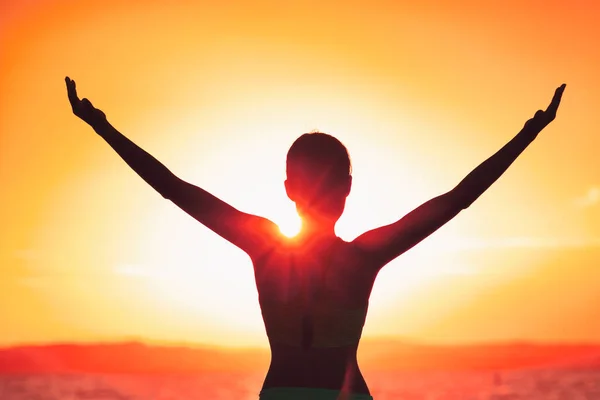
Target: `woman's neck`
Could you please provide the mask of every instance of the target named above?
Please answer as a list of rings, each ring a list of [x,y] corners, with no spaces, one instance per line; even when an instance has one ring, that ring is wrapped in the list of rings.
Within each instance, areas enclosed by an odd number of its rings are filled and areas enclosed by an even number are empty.
[[[303,219],[300,231],[295,237],[297,241],[305,243],[309,242],[314,243],[329,243],[338,238],[335,232],[335,222],[331,223],[320,223],[307,219]]]

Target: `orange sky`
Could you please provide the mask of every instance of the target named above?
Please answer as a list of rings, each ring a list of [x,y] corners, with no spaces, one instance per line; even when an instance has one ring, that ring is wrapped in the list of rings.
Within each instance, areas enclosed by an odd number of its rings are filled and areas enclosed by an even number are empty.
[[[1,2],[0,39],[0,346],[25,342],[117,340],[125,337],[232,345],[266,345],[250,264],[244,254],[213,234],[150,189],[94,132],[71,114],[64,87],[65,74],[76,80],[81,97],[89,97],[117,128],[168,166],[174,173],[201,186],[243,210],[264,215],[285,226],[293,222],[293,208],[283,189],[285,150],[299,134],[315,129],[334,134],[348,146],[354,165],[354,187],[337,233],[349,240],[365,230],[394,220],[424,201],[453,187],[464,175],[508,141],[538,108],[545,108],[558,84],[568,84],[557,119],[492,189],[454,221],[382,271],[374,290],[364,336],[399,336],[439,342],[458,342],[521,339],[544,341],[600,341],[600,134],[600,67],[598,9],[584,1],[433,2],[391,1],[356,2],[280,1],[180,2],[138,1],[79,2],[30,0]]]

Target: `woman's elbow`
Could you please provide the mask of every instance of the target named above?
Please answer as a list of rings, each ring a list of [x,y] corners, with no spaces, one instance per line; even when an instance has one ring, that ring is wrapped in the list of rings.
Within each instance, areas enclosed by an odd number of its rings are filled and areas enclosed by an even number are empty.
[[[462,188],[458,187],[446,194],[449,196],[449,203],[450,207],[458,212],[462,210],[466,209],[480,196],[473,193]]]

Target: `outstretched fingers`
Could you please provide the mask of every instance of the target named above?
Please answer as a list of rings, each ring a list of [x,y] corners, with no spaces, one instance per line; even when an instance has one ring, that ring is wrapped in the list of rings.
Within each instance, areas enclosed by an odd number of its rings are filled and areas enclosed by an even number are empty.
[[[68,77],[66,77],[65,80],[67,88],[68,96],[69,100],[72,105],[74,105],[79,101],[76,89],[76,86],[75,81],[72,80]]]
[[[562,84],[561,86],[557,88],[550,104],[546,110],[552,120],[556,115],[556,113],[560,104],[563,93],[566,86],[566,84]]]

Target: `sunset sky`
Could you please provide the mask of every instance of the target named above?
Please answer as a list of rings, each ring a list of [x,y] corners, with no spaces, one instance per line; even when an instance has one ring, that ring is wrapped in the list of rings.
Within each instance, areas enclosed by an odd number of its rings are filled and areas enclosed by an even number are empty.
[[[374,289],[364,337],[398,337],[445,343],[520,339],[538,341],[600,341],[600,66],[598,6],[591,1],[417,1],[389,0],[329,2],[309,0],[200,1],[100,1],[0,0],[0,346],[22,343],[140,339],[151,341],[192,342],[231,346],[267,346],[250,262],[246,255],[196,222],[148,186],[91,129],[71,114],[64,84],[66,74],[76,81],[80,96],[90,98],[116,128],[168,166],[177,175],[212,192],[239,209],[269,217],[286,229],[294,225],[294,208],[283,190],[285,153],[296,137],[315,128],[334,135],[348,146],[353,164],[354,186],[336,232],[348,241],[366,230],[395,220],[421,203],[454,187],[463,177],[513,137],[536,110],[546,107],[559,84],[568,83],[557,118],[502,178],[472,206],[430,238],[383,269]]]

